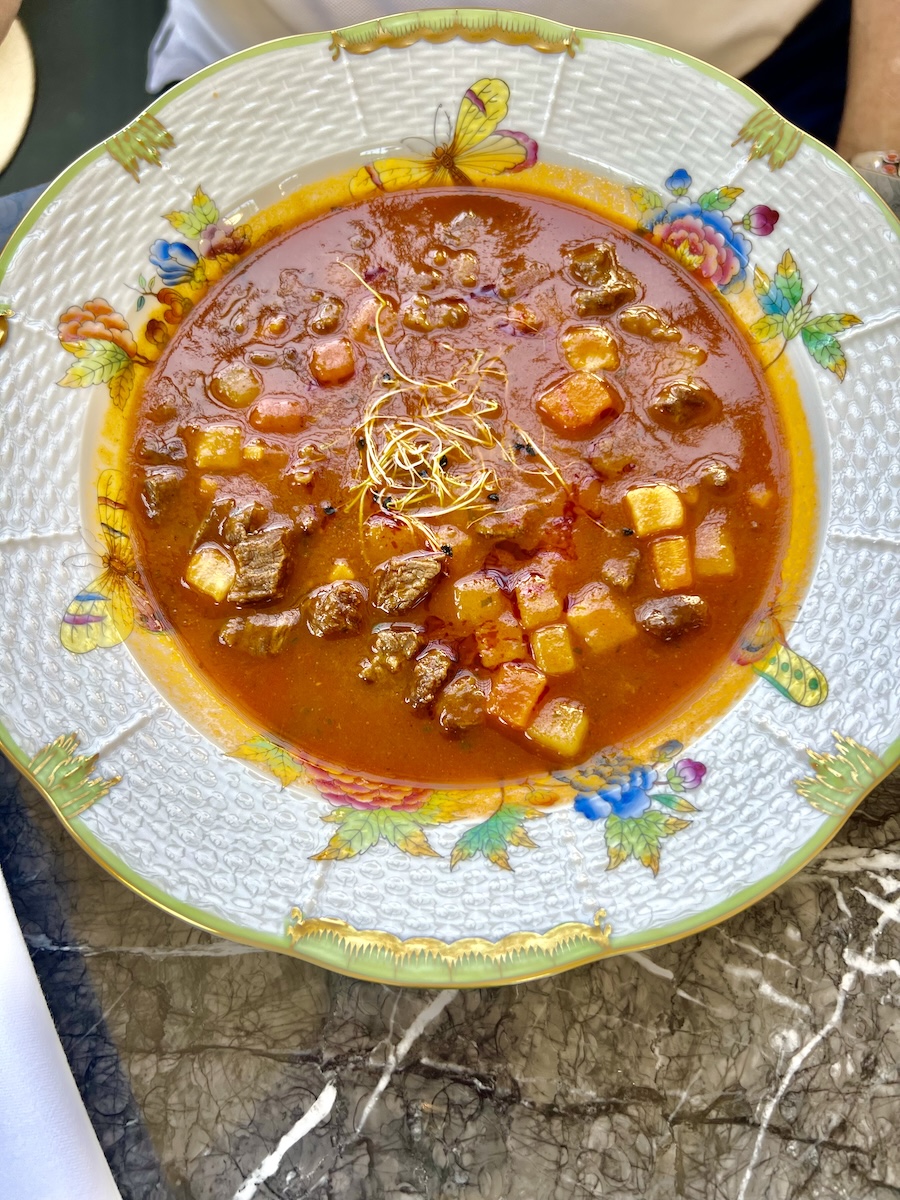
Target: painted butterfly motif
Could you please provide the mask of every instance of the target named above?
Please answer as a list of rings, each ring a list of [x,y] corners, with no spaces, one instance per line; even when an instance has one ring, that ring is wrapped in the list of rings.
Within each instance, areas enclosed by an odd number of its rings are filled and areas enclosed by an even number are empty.
[[[531,166],[537,159],[538,146],[534,140],[522,132],[498,129],[498,124],[508,115],[509,86],[501,79],[485,78],[473,84],[466,92],[461,102],[452,136],[442,144],[426,144],[422,155],[381,159],[363,166],[351,182],[351,192],[360,198],[376,190],[393,190],[408,186],[452,182],[459,185],[472,185],[471,173],[488,177],[519,171]]]
[[[97,498],[101,534],[105,549],[101,556],[102,572],[83,590],[78,592],[69,605],[60,625],[60,639],[65,649],[78,655],[97,648],[117,645],[128,637],[134,626],[136,609],[144,626],[156,632],[162,628],[139,584],[131,537],[131,525],[125,501],[121,473],[108,468],[99,476]]]
[[[811,708],[822,704],[828,696],[828,684],[823,672],[789,647],[784,629],[771,607],[761,617],[753,632],[745,636],[736,656],[739,665],[749,665],[786,697],[802,707]]]

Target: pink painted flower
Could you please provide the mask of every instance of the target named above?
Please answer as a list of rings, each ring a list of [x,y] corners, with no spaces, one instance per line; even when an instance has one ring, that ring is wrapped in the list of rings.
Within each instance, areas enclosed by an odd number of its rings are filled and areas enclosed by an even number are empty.
[[[207,226],[201,231],[199,248],[201,256],[209,259],[224,255],[236,255],[242,252],[249,244],[249,237],[244,226],[236,228],[225,220],[220,220]]]
[[[397,811],[414,811],[422,806],[431,794],[431,790],[369,779],[338,768],[327,769],[308,760],[304,760],[311,781],[325,799],[338,806],[349,806],[358,809],[388,808]]]
[[[700,786],[707,772],[706,766],[698,761],[687,759],[681,759],[672,769],[672,773],[679,778],[685,790],[692,790]]]
[[[741,222],[743,227],[753,234],[765,236],[771,234],[779,219],[779,213],[765,205],[757,205],[750,209]]]
[[[692,269],[721,289],[743,278],[749,257],[750,245],[729,220],[718,213],[702,211],[697,205],[670,205],[662,221],[654,226],[652,232],[654,243],[666,247]]]
[[[59,341],[64,345],[89,339],[113,341],[132,359],[137,353],[137,345],[125,318],[113,309],[111,305],[101,297],[85,303],[84,307],[72,306],[60,316],[58,330]]]

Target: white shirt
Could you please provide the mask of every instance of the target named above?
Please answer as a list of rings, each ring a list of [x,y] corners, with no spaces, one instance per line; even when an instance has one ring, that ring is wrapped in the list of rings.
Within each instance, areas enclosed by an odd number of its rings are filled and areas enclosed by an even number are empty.
[[[816,4],[816,0],[673,0],[528,0],[527,8],[532,14],[581,28],[602,30],[656,41],[702,59],[739,78],[764,60]],[[264,41],[293,34],[326,31],[410,10],[410,0],[344,0],[339,4],[326,0],[195,0],[169,0],[168,11],[150,49],[147,88],[152,93],[231,53]],[[445,0],[417,0],[416,9],[446,7]]]

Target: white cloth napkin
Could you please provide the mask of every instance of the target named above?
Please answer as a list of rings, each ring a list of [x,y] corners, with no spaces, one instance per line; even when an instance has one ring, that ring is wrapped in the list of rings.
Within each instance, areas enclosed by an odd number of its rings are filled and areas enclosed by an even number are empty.
[[[4,880],[0,872],[0,1200],[121,1200],[71,1073],[22,936]]]

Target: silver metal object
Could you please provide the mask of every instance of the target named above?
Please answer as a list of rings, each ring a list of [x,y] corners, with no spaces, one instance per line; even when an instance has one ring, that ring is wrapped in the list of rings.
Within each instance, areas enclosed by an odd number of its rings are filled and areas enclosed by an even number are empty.
[[[851,164],[885,201],[895,214],[900,218],[900,153],[889,151],[867,151],[856,155],[850,160]]]

